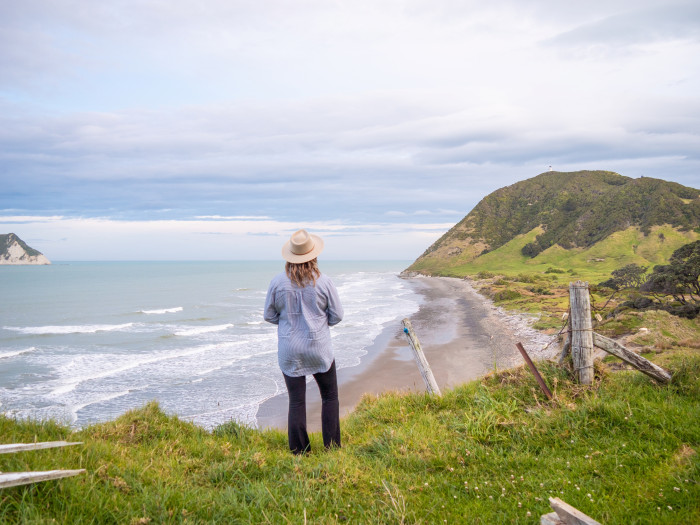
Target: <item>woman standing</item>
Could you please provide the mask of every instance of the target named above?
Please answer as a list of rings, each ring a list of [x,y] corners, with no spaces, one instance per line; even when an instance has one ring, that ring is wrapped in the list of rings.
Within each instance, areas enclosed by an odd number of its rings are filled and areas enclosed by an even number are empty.
[[[335,287],[330,278],[320,272],[316,259],[323,249],[324,244],[321,238],[302,229],[294,233],[282,249],[282,256],[287,261],[285,271],[273,278],[268,289],[264,312],[264,320],[278,325],[278,360],[289,394],[288,433],[290,450],[297,455],[311,450],[306,427],[306,376],[312,374],[318,385],[322,400],[322,433],[325,447],[340,446],[339,406],[336,371],[329,328],[342,320],[343,310]]]

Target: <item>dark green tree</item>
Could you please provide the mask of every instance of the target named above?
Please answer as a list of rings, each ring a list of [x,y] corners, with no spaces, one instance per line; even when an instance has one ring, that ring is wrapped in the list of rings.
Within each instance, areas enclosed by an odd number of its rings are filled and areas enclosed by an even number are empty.
[[[634,263],[632,263],[612,272],[612,278],[598,284],[600,286],[607,287],[616,290],[633,287],[638,288],[646,281],[645,277],[648,267],[646,266],[640,266]]]
[[[671,256],[667,265],[655,266],[652,273],[641,288],[642,291],[656,295],[669,295],[682,304],[687,304],[688,301],[700,302],[700,241],[696,241],[678,248]]]

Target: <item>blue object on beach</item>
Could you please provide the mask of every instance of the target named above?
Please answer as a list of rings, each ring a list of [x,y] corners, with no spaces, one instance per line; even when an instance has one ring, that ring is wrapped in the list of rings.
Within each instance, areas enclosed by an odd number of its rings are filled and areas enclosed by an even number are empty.
[[[408,335],[408,328],[404,328],[403,330],[405,334],[406,332]]]

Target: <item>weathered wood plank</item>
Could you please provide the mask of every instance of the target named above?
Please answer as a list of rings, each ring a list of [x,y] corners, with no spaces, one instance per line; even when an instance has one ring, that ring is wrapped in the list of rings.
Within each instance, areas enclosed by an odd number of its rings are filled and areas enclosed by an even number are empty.
[[[582,512],[558,498],[549,498],[549,501],[552,508],[556,513],[561,521],[568,525],[601,525],[599,522],[586,515]]]
[[[415,359],[422,377],[423,377],[428,393],[436,395],[442,395],[427,360],[422,350],[422,348],[417,336],[414,331],[410,320],[406,318],[402,321],[404,328],[404,332],[407,337],[414,354]]]
[[[595,346],[621,359],[634,367],[643,373],[662,383],[669,383],[672,377],[670,373],[664,369],[633,352],[611,339],[594,332],[593,335],[593,341]]]
[[[587,282],[577,281],[569,285],[570,301],[571,352],[574,370],[578,377],[579,382],[584,385],[591,385],[594,377],[593,356],[593,342],[589,290]]]
[[[541,516],[540,521],[540,525],[563,525],[563,523],[555,512],[553,512]]]
[[[553,397],[551,392],[544,381],[540,374],[538,370],[530,358],[522,344],[519,341],[516,345],[521,354],[525,360],[531,372],[535,377],[540,387],[550,401]]]
[[[0,454],[43,449],[76,445],[82,444],[82,442],[53,441],[51,442],[44,442],[24,444],[4,444],[0,445]]]
[[[77,475],[84,473],[86,469],[79,469],[77,470],[58,470],[48,471],[26,472],[22,472],[4,473],[0,474],[0,489],[50,480],[54,480]]]

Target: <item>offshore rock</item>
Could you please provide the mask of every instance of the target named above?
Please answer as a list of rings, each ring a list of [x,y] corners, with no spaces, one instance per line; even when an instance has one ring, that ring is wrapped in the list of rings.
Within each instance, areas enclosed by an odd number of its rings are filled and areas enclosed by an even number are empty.
[[[17,236],[13,233],[7,234],[0,234],[0,265],[48,265],[52,263],[40,252],[30,247]]]

